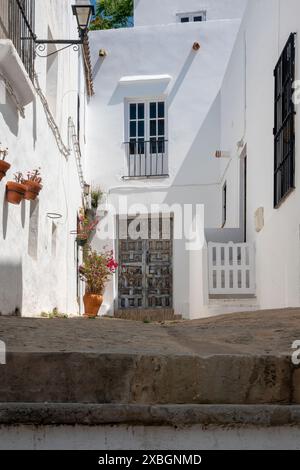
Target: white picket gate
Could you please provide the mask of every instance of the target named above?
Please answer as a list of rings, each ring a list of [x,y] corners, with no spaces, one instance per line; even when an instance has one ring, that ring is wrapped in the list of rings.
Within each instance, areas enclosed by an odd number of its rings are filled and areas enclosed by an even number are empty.
[[[254,245],[245,243],[238,244],[232,243],[223,244],[209,242],[208,247],[209,277],[209,295],[230,295],[245,294],[254,295],[256,290],[255,287],[255,253]]]

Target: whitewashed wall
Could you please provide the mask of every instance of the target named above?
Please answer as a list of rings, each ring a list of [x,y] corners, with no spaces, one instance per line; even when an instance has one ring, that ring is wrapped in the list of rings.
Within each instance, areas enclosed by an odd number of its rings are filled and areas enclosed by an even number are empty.
[[[300,199],[299,132],[300,124],[298,111],[296,117],[296,189],[277,210],[273,209],[273,180],[274,158],[273,128],[274,124],[274,83],[273,70],[291,32],[299,32],[299,22],[300,6],[298,0],[250,0],[236,45],[234,49],[221,92],[222,124],[222,148],[230,151],[235,159],[225,177],[229,182],[232,194],[236,192],[238,160],[237,142],[243,138],[247,144],[248,166],[248,185],[247,224],[248,240],[256,243],[257,256],[256,260],[258,301],[262,308],[296,307],[300,305],[300,251],[299,232],[300,222],[299,207]],[[256,233],[254,219],[255,210],[260,207],[264,207],[265,225],[261,233]],[[230,197],[228,211],[229,224],[237,224],[237,197]],[[296,41],[297,54],[296,63],[296,78],[299,78],[299,59],[300,39],[298,33]]]
[[[135,26],[157,25],[168,24],[177,22],[177,14],[182,13],[190,13],[202,11],[207,11],[207,20],[226,19],[241,18],[244,12],[245,6],[248,0],[150,0],[134,0],[135,7],[134,12]]]
[[[214,158],[216,147],[215,137],[220,135],[220,106],[219,91],[240,23],[239,19],[191,24],[187,25],[175,24],[162,27],[155,26],[109,31],[97,31],[90,34],[93,67],[94,71],[95,95],[88,106],[87,146],[89,177],[93,184],[101,186],[108,195],[108,201],[117,205],[118,196],[127,195],[128,205],[138,202],[144,204],[149,210],[152,203],[205,204],[205,226],[221,227],[221,176],[220,162]],[[170,177],[162,180],[124,181],[125,161],[124,133],[125,125],[124,103],[130,98],[156,98],[166,98],[168,113],[169,167]],[[174,264],[174,282],[175,310],[189,318],[196,314],[190,302],[191,282],[198,284],[198,277],[191,271],[189,256],[185,249],[185,239],[175,243]],[[119,84],[123,76],[147,75],[171,75],[171,82],[166,84],[145,81],[141,84]],[[103,313],[112,313],[116,291],[112,286],[107,289]],[[191,48],[196,40],[200,43],[201,48],[197,53]],[[99,58],[100,47],[108,52],[106,58]],[[100,241],[96,237],[94,246],[101,247]]]
[[[6,104],[0,104],[0,142],[9,149],[9,155],[7,159],[12,165],[7,177],[0,184],[0,313],[7,314],[20,310],[23,315],[34,315],[57,308],[62,312],[77,313],[78,309],[76,293],[76,261],[74,240],[69,231],[76,229],[76,210],[82,205],[79,181],[73,152],[67,161],[58,150],[55,140],[47,122],[38,96],[35,101],[26,107],[26,118],[21,119],[9,97]],[[47,89],[47,59],[37,57],[36,68],[42,90],[50,96],[57,94],[56,102],[50,100],[64,142],[68,147],[67,117],[71,116],[76,124],[77,118],[77,94],[79,85],[83,108],[85,104],[84,83],[78,60],[78,53],[71,49],[57,54],[57,90],[53,81]],[[48,2],[36,0],[36,32],[39,38],[48,38],[48,26],[54,38],[62,38],[77,37],[76,23],[71,10],[72,0],[55,0]],[[30,202],[24,202],[19,206],[14,206],[5,202],[5,185],[16,171],[27,171],[41,166],[44,186],[39,198],[38,211],[32,216]],[[56,212],[62,215],[62,219],[57,221],[56,250],[52,229],[52,221],[47,218],[48,212]]]

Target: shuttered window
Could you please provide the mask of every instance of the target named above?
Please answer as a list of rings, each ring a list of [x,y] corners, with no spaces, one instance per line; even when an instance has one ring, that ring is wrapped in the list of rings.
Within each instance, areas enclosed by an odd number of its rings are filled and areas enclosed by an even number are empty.
[[[295,34],[291,34],[287,43],[282,53],[274,71],[275,81],[275,114],[274,137],[275,151],[274,174],[274,207],[277,208],[283,200],[291,191],[295,186],[295,106],[293,102],[293,85],[295,78]]]

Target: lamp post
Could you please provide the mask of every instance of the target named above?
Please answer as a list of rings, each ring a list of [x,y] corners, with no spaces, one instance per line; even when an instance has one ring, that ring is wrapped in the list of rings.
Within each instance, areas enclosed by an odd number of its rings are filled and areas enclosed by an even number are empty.
[[[36,37],[35,42],[37,44],[59,44],[74,45],[83,44],[85,35],[87,33],[92,16],[95,14],[95,10],[94,6],[89,4],[90,5],[72,5],[73,16],[76,16],[79,34],[79,39],[75,40],[55,39],[51,40],[37,39]]]
[[[85,35],[87,31],[92,17],[95,13],[95,9],[93,5],[72,5],[72,9],[73,13],[76,17],[80,38],[84,38]]]
[[[73,14],[76,18],[78,27],[79,39],[39,39],[30,27],[29,30],[31,36],[30,38],[26,37],[20,38],[23,40],[33,40],[36,45],[36,49],[39,51],[45,51],[47,44],[63,45],[64,47],[51,53],[47,55],[41,55],[37,53],[40,57],[47,57],[72,46],[74,50],[79,50],[79,45],[83,45],[89,26],[90,22],[92,18],[95,13],[95,9],[94,5],[88,4],[77,4],[72,6],[72,10]],[[20,0],[16,0],[19,6],[22,15],[24,19],[25,23],[29,25],[27,17],[22,4]]]

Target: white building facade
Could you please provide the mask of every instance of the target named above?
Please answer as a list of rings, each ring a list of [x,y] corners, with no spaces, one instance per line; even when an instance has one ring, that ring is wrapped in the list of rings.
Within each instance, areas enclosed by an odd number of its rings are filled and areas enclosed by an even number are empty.
[[[75,314],[79,312],[78,295],[78,264],[81,256],[75,243],[75,237],[70,232],[77,229],[77,211],[83,204],[82,169],[84,165],[76,145],[79,140],[83,153],[85,136],[84,128],[87,93],[82,51],[76,52],[72,48],[56,53],[60,46],[49,44],[36,50],[29,31],[25,24],[17,1],[0,0],[1,21],[0,36],[0,91],[1,95],[0,112],[0,141],[3,148],[9,148],[6,160],[12,166],[0,183],[0,311],[2,315],[19,314],[26,316],[38,315],[42,312],[50,312],[54,309],[64,313]],[[71,5],[76,2],[69,0],[55,0],[50,2],[28,0],[20,3],[38,39],[78,39],[76,18],[72,15]],[[13,180],[14,173],[31,171],[39,168],[41,173],[43,188],[37,201],[22,201],[20,205],[12,205],[6,201],[6,182]],[[28,40],[20,39],[19,33],[27,36]]]
[[[83,251],[75,243],[79,209],[84,206],[84,180],[104,191],[103,205],[97,210],[101,220],[93,240],[95,249],[112,248],[120,266],[117,273],[107,287],[101,314],[139,318],[145,312],[163,319],[174,318],[174,313],[191,320],[221,313],[262,308],[297,307],[300,303],[300,271],[298,203],[299,195],[297,85],[295,95],[292,86],[298,76],[298,4],[296,0],[148,0],[135,0],[134,28],[89,32],[90,48],[68,49],[58,52],[59,44],[38,49],[34,62],[29,49],[13,39],[5,27],[10,2],[0,0],[2,24],[0,34],[0,123],[2,148],[8,148],[7,160],[12,166],[0,183],[0,314],[38,315],[55,309],[70,314],[81,313],[80,300],[83,291],[77,275]],[[50,2],[25,0],[35,5],[31,20],[38,39],[78,38],[76,21],[71,12],[72,0],[57,0]],[[24,202],[14,207],[6,202],[6,184],[17,171],[25,172],[41,167],[43,189],[37,202]],[[90,99],[93,83],[95,95]]]
[[[157,2],[149,8],[149,2],[141,0],[135,3],[135,28],[91,32],[90,36],[95,96],[88,106],[88,132],[87,145],[89,177],[93,185],[100,185],[106,195],[106,203],[109,207],[108,215],[102,221],[93,245],[98,249],[110,244],[120,262],[119,275],[107,290],[101,313],[114,314],[131,310],[172,309],[178,314],[190,319],[209,315],[208,268],[208,255],[206,242],[189,249],[190,232],[196,233],[200,240],[204,240],[204,228],[215,233],[222,225],[222,188],[224,169],[221,160],[213,157],[220,145],[221,121],[220,92],[225,73],[237,36],[246,2],[236,1],[178,2]],[[128,240],[122,241],[125,215],[132,216],[138,214],[144,219],[151,217],[159,230],[159,217],[168,218],[173,227],[169,234],[169,243],[141,242],[128,234]],[[238,226],[233,233],[236,241],[240,241],[241,234]],[[100,228],[107,225],[107,240]],[[189,210],[193,211],[194,220],[188,221]],[[201,215],[195,220],[197,206]],[[162,220],[159,234],[163,238]],[[177,233],[182,228],[182,236]]]
[[[300,4],[294,0],[263,0],[251,0],[248,5],[221,89],[221,148],[229,152],[232,156],[231,164],[224,176],[230,193],[228,200],[228,225],[236,225],[238,217],[238,209],[233,194],[238,180],[236,176],[242,159],[247,156],[246,227],[247,240],[256,246],[256,278],[257,298],[261,309],[295,307],[300,307],[299,209],[299,119],[297,95],[297,81],[299,77],[299,20]],[[224,160],[223,167],[227,166]]]

